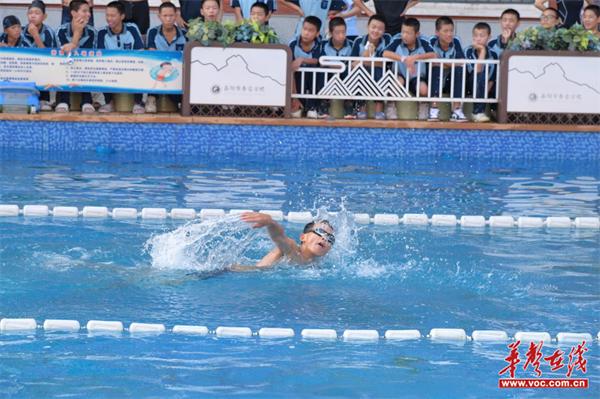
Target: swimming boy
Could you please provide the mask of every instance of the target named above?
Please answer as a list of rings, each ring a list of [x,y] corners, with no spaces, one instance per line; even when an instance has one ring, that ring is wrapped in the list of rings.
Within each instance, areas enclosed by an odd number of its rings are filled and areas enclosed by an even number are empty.
[[[241,22],[245,19],[252,19],[252,14],[253,10],[257,5],[262,4],[266,7],[265,23],[269,19],[273,12],[277,10],[276,0],[231,0],[231,6],[233,9],[236,18],[236,22]]]
[[[98,32],[97,41],[97,48],[111,50],[142,50],[144,46],[141,34],[137,26],[133,23],[125,23],[125,7],[121,1],[112,1],[106,5],[106,16],[107,26],[103,28]],[[104,113],[109,113],[114,111],[114,106],[111,93],[104,93],[106,103],[100,107],[99,112]],[[142,101],[142,94],[134,94],[134,105],[132,111],[135,114],[142,114],[146,112]]]
[[[497,38],[493,39],[488,43],[488,47],[500,57],[500,56],[509,43],[516,35],[516,29],[518,28],[520,21],[520,13],[516,10],[511,8],[503,11],[500,18],[500,25],[502,32]]]
[[[467,85],[471,92],[475,91],[475,98],[485,98],[487,93],[491,91],[495,83],[496,77],[496,69],[494,64],[473,64],[469,63],[467,66]],[[491,32],[491,27],[486,22],[480,22],[474,25],[472,32],[472,45],[467,48],[465,52],[466,58],[470,60],[498,60],[498,55],[487,46]],[[489,122],[489,118],[485,113],[485,103],[474,103],[473,108],[473,116],[472,118],[474,122]],[[475,88],[472,87],[475,78]]]
[[[253,267],[247,267],[235,265],[230,268],[231,271],[246,271],[262,269],[273,267],[281,260],[286,259],[292,263],[300,265],[307,265],[315,262],[325,256],[331,249],[335,241],[335,237],[333,228],[327,220],[319,220],[309,223],[304,227],[303,232],[300,236],[300,245],[286,235],[282,226],[276,222],[267,214],[252,212],[248,212],[241,215],[241,220],[252,225],[253,228],[259,228],[266,227],[270,237],[276,246]]]
[[[3,32],[0,36],[0,47],[23,47],[23,43],[22,30],[21,24],[19,20],[15,15],[9,15],[3,18]]]
[[[72,0],[69,5],[71,16],[70,21],[60,26],[57,31],[56,37],[58,45],[65,54],[69,54],[74,50],[78,48],[87,49],[94,49],[97,34],[95,30],[89,23],[91,16],[90,4],[84,0]],[[69,112],[70,104],[70,94],[67,92],[58,92],[57,97],[58,103],[55,110],[57,112]],[[91,114],[95,113],[95,109],[92,104],[92,97],[90,93],[82,93],[81,104],[81,111],[85,114]]]
[[[430,45],[437,54],[437,58],[452,59],[464,59],[465,57],[460,41],[455,37],[454,30],[454,21],[449,17],[443,16],[436,19],[435,23],[436,35],[430,41]],[[438,97],[442,95],[439,90],[440,80],[443,80],[442,85],[443,91],[449,92],[452,85],[452,74],[451,70],[454,69],[454,78],[453,93],[449,93],[455,98],[460,98],[462,94],[462,65],[444,64],[441,72],[439,67],[432,68],[431,85],[431,96]],[[452,102],[453,109],[450,120],[456,122],[463,122],[467,121],[463,111],[461,102]],[[439,121],[439,110],[435,101],[431,106],[428,120],[433,121]]]

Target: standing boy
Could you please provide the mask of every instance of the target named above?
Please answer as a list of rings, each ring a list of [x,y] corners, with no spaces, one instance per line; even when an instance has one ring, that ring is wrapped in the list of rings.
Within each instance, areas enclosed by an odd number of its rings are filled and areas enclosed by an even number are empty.
[[[91,15],[89,3],[84,0],[72,0],[69,5],[71,15],[70,22],[63,24],[57,31],[56,37],[58,45],[65,54],[69,54],[74,50],[79,48],[84,49],[94,49],[96,37],[96,32],[89,22]],[[55,109],[56,112],[69,112],[70,104],[70,93],[66,92],[58,92],[57,97],[58,103]],[[96,112],[92,104],[92,98],[90,93],[82,93],[82,105],[81,109],[83,114],[92,114]]]
[[[473,64],[469,63],[467,66],[467,85],[476,98],[486,98],[486,93],[490,93],[495,84],[496,76],[496,67],[492,64]],[[480,22],[473,27],[472,34],[472,45],[468,47],[465,52],[466,58],[470,60],[498,60],[498,55],[487,46],[491,33],[491,28],[488,23]],[[474,103],[473,108],[473,122],[489,122],[489,118],[485,113],[486,103]]]
[[[176,25],[177,17],[177,9],[173,3],[169,2],[164,2],[159,7],[158,14],[161,24],[150,29],[147,36],[147,47],[149,50],[170,51],[177,51],[182,52],[186,42],[185,31]],[[156,96],[149,95],[145,107],[145,111],[149,113],[157,113]],[[181,99],[179,95],[175,95],[171,97],[175,104],[181,103]]]
[[[319,62],[318,58],[320,57],[321,45],[318,38],[321,27],[321,20],[314,16],[308,16],[303,21],[301,33],[297,38],[291,41],[289,45],[292,51],[293,61],[291,65],[293,71],[298,71],[299,68],[305,66],[317,66]],[[315,119],[318,118],[318,108],[320,104],[319,100],[309,99],[302,102],[307,111],[306,117]],[[304,87],[306,91],[312,90],[313,83],[311,73],[306,73],[304,81]],[[295,91],[302,90],[302,80],[300,71],[295,73]],[[301,117],[301,111],[297,102],[293,108],[299,108],[294,111],[293,117]]]
[[[303,22],[305,17],[312,16],[316,17],[323,23],[320,32],[321,37],[325,37],[327,28],[325,21],[328,21],[328,16],[333,0],[281,0],[283,4],[287,5],[299,14],[301,17],[297,25],[295,35],[299,36],[303,27]]]
[[[454,35],[454,25],[453,20],[448,16],[438,17],[435,23],[436,35],[430,39],[430,44],[438,58],[449,59],[464,59],[465,57],[460,41]],[[449,92],[452,85],[452,75],[454,75],[453,92],[449,93],[455,98],[460,98],[462,94],[462,84],[463,70],[462,65],[444,64],[442,68],[438,67],[434,67],[432,71],[431,82],[431,95],[434,97],[439,97],[445,92]],[[464,122],[467,120],[462,109],[462,103],[454,101],[452,105],[453,110],[451,116],[451,121],[458,122]],[[428,121],[439,121],[439,110],[436,102],[433,102],[430,109]],[[442,82],[442,89],[440,92],[440,79]]]
[[[493,39],[488,43],[488,47],[496,53],[500,57],[502,53],[506,48],[509,42],[515,38],[517,29],[520,22],[520,13],[514,9],[507,9],[502,12],[500,20],[500,24],[502,32],[497,38]]]
[[[39,0],[35,0],[29,5],[27,13],[28,23],[27,27],[23,27],[23,39],[25,47],[40,48],[52,48],[56,47],[55,34],[53,30],[43,23],[47,18],[45,2]],[[48,91],[40,91],[40,111],[52,111],[52,105],[50,101],[50,95]]]
[[[368,34],[358,38],[354,41],[351,56],[356,57],[365,57],[372,58],[383,57],[383,53],[385,49],[389,44],[391,37],[385,32],[386,28],[385,18],[382,15],[377,14],[370,16],[367,27]],[[380,62],[373,65],[373,78],[375,82],[379,81],[383,75],[383,69]],[[385,115],[383,111],[383,103],[379,101],[375,103],[375,119],[381,120],[385,119]],[[367,119],[367,114],[366,109],[363,103],[359,108],[356,115],[358,119]],[[369,71],[371,70],[371,63],[363,62],[362,66]],[[358,65],[358,60],[353,66]]]
[[[142,50],[144,46],[140,32],[136,25],[132,23],[125,23],[125,9],[123,3],[119,1],[113,1],[106,5],[106,16],[107,26],[103,28],[98,32],[97,49],[118,50]],[[104,113],[109,113],[114,111],[113,97],[111,93],[104,93],[106,103],[100,107],[99,112]],[[134,94],[134,105],[132,111],[135,114],[143,114],[145,110],[142,100],[142,94]]]
[[[236,22],[241,22],[245,19],[251,19],[251,11],[255,4],[260,3],[264,4],[267,8],[267,20],[271,17],[272,13],[277,10],[277,5],[276,0],[231,0],[231,6],[233,9],[236,18]]]

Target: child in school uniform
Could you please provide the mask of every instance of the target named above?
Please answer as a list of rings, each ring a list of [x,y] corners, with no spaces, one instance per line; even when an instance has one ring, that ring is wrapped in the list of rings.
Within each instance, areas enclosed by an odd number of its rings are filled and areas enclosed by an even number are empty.
[[[475,65],[471,64],[467,64],[467,77],[466,82],[470,93],[474,93],[477,98],[485,98],[486,93],[490,93],[495,84],[496,76],[496,68],[494,64],[486,65],[481,64]],[[473,26],[472,35],[472,45],[465,50],[466,59],[473,60],[498,60],[498,55],[487,45],[491,34],[491,28],[488,23],[480,22]],[[485,113],[486,103],[473,103],[473,116],[472,118],[474,122],[489,122],[490,118]]]
[[[321,44],[319,40],[319,32],[321,28],[321,21],[316,16],[309,16],[304,19],[301,33],[298,37],[291,41],[289,45],[293,55],[292,70],[296,71],[303,66],[318,66],[321,49]],[[314,119],[318,118],[318,109],[320,104],[319,100],[309,99],[300,101],[307,111],[306,116]],[[294,77],[295,91],[302,91],[302,82],[301,73],[295,72]],[[295,108],[292,113],[293,117],[302,117],[302,110],[298,101],[293,101],[292,107]],[[304,86],[305,90],[312,90],[312,74],[305,74]]]
[[[430,44],[437,55],[437,58],[452,59],[464,59],[465,57],[461,42],[454,36],[454,22],[450,17],[444,16],[438,18],[435,23],[436,35],[430,39]],[[434,97],[440,97],[443,92],[449,93],[451,88],[452,69],[454,69],[454,79],[453,92],[450,94],[455,98],[460,98],[462,94],[462,65],[455,66],[450,64],[445,64],[443,70],[438,67],[434,67],[432,71],[431,82],[431,95]],[[456,101],[452,102],[453,109],[450,120],[454,122],[463,122],[467,121],[463,111],[462,102]],[[439,110],[436,102],[433,102],[430,108],[428,121],[439,121]],[[440,92],[440,80],[442,80],[442,92]]]
[[[144,49],[144,44],[138,27],[133,23],[125,23],[125,8],[122,2],[118,1],[112,1],[106,5],[106,20],[108,25],[100,30],[97,37],[97,48],[111,50],[139,50]],[[114,111],[113,97],[111,93],[104,93],[106,104],[102,105],[99,110],[100,113],[109,113]],[[145,113],[145,108],[142,102],[142,94],[136,93],[134,96],[134,105],[132,109],[132,113],[137,114],[141,114]]]
[[[502,12],[500,20],[500,26],[502,31],[500,35],[493,39],[488,43],[488,47],[496,53],[500,57],[502,53],[506,48],[509,42],[515,38],[516,34],[516,29],[518,28],[520,21],[520,13],[514,9],[507,9]]]
[[[236,22],[241,22],[245,19],[251,19],[251,11],[255,4],[260,3],[264,4],[267,8],[267,20],[271,17],[272,13],[277,10],[277,5],[276,0],[231,0],[231,6],[235,14]]]
[[[170,51],[183,51],[186,41],[185,31],[176,25],[177,17],[177,8],[172,2],[164,2],[159,7],[158,14],[161,24],[151,28],[148,32],[147,39],[147,47],[149,50]],[[149,95],[145,107],[146,113],[157,113],[156,97]],[[181,102],[181,96],[174,95],[170,97],[177,104]]]
[[[55,32],[44,23],[47,17],[45,3],[40,0],[34,0],[28,7],[27,13],[28,25],[23,27],[23,33],[24,47],[37,48],[52,48],[56,47],[55,36]],[[48,91],[40,91],[40,111],[52,111],[52,105],[50,101],[50,95]]]
[[[3,18],[3,32],[0,36],[0,47],[24,47],[24,42],[22,34],[22,27],[20,21],[15,15],[10,15]]]
[[[64,24],[59,27],[56,33],[56,38],[57,44],[66,55],[77,49],[95,49],[96,32],[89,22],[91,14],[89,3],[84,0],[72,0],[69,5],[71,15],[70,22]],[[67,92],[57,92],[57,105],[55,109],[56,112],[69,112],[70,106],[70,94]],[[91,114],[95,113],[95,109],[92,104],[92,98],[91,93],[82,93],[81,108],[83,114]]]

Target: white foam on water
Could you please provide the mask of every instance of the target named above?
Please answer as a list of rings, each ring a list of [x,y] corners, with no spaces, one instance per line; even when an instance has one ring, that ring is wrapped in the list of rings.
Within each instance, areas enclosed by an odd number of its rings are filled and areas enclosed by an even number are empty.
[[[212,271],[223,270],[234,264],[243,263],[243,256],[247,249],[255,244],[256,230],[250,228],[250,226],[239,219],[239,215],[229,215],[221,218],[213,218],[202,221],[195,219],[189,222],[173,231],[153,235],[145,244],[145,250],[151,257],[151,263],[152,267],[165,270],[174,270],[178,269],[200,271]]]

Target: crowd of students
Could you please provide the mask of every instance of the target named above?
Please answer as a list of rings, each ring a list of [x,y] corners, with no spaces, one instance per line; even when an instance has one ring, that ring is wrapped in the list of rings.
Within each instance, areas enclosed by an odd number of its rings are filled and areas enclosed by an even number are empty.
[[[455,35],[454,22],[450,17],[442,16],[435,21],[435,34],[429,37],[421,33],[420,22],[415,18],[405,16],[406,11],[419,1],[375,1],[375,12],[361,0],[280,0],[300,16],[294,39],[289,43],[293,56],[292,68],[296,71],[303,66],[318,66],[321,55],[339,56],[385,57],[396,62],[399,82],[404,85],[408,82],[409,91],[425,96],[439,97],[453,88],[452,96],[460,98],[463,89],[481,99],[494,90],[496,71],[493,65],[483,74],[483,64],[469,64],[466,69],[466,87],[462,87],[464,68],[447,65],[434,67],[431,77],[421,61],[434,58],[449,59],[496,60],[515,36],[520,20],[520,14],[514,9],[506,9],[500,16],[501,33],[493,38],[491,28],[485,21],[473,25],[471,44],[465,48]],[[4,18],[0,46],[47,48],[58,47],[67,52],[77,49],[102,49],[182,51],[186,41],[185,31],[190,13],[189,2],[181,0],[181,10],[167,0],[163,0],[157,12],[161,25],[150,28],[144,36],[135,22],[127,22],[126,2],[113,0],[105,8],[106,26],[98,30],[93,27],[93,0],[64,0],[63,24],[55,31],[46,25],[46,7],[42,0],[34,0],[27,8],[27,23],[23,26],[18,17],[11,15]],[[599,36],[600,10],[599,5],[580,2],[578,16],[572,4],[558,0],[536,0],[534,5],[542,10],[540,25],[546,29],[554,29],[565,23],[576,23],[580,18],[585,28]],[[230,0],[237,20],[249,19],[266,25],[277,8],[277,0]],[[327,102],[312,100],[293,100],[293,115],[297,117],[304,115],[310,118],[328,117]],[[200,17],[207,21],[220,21],[222,17],[222,3],[218,0],[194,0]],[[104,93],[104,104],[94,108],[91,93],[84,93],[82,99],[82,113],[106,113],[114,111],[111,93]],[[54,108],[48,92],[41,92],[42,111],[69,112],[69,93],[57,93],[57,104]],[[156,112],[156,105],[152,98],[144,104],[139,93],[135,98],[132,113]],[[346,112],[346,117],[367,118],[365,104],[350,103]],[[375,106],[375,119],[393,119],[395,106],[391,106],[384,112],[384,104],[377,102]],[[480,122],[488,121],[484,103],[475,103],[472,118]],[[356,25],[356,17],[362,13],[369,15],[366,34],[360,35]],[[452,121],[466,121],[461,102],[452,104]],[[429,108],[429,120],[439,119],[439,110],[435,101]],[[376,81],[385,73],[381,67],[374,67]],[[295,90],[301,88],[299,72],[295,72]],[[305,82],[305,87],[312,87],[311,82]],[[451,75],[455,83],[451,85]]]

